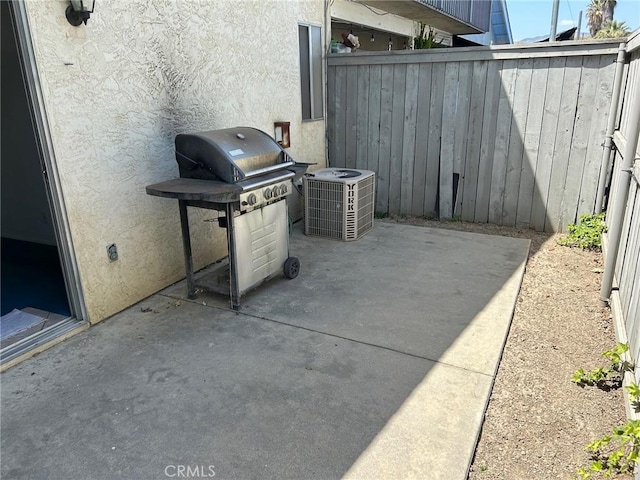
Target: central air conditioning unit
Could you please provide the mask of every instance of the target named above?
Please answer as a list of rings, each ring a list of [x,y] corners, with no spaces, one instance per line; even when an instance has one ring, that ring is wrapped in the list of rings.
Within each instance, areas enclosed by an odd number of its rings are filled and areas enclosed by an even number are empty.
[[[303,178],[303,183],[305,207],[305,235],[349,241],[357,240],[373,229],[374,220],[375,192],[375,175],[374,171],[333,168],[325,168],[306,174]]]

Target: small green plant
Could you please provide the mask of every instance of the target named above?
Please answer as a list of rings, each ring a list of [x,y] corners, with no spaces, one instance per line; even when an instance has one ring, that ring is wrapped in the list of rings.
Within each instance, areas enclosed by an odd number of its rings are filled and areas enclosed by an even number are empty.
[[[630,399],[630,403],[635,412],[640,412],[640,387],[634,381],[625,387],[629,395]]]
[[[640,398],[640,386],[639,386],[635,383],[631,383],[631,384],[625,387],[625,388],[628,392],[632,403],[638,402]]]
[[[386,212],[375,212],[374,215],[375,218],[378,219],[383,219],[389,217],[389,214]]]
[[[633,371],[634,365],[621,357],[629,350],[628,344],[618,342],[615,348],[602,353],[602,357],[610,359],[610,365],[607,367],[599,367],[590,371],[586,371],[582,369],[577,370],[573,375],[571,381],[581,386],[587,385],[591,386],[595,385],[602,389],[608,380],[620,384],[622,380],[622,376],[625,371]]]
[[[577,472],[580,478],[587,479],[596,474],[608,477],[616,474],[629,473],[633,472],[635,463],[640,459],[640,420],[628,420],[626,424],[614,427],[611,435],[606,435],[588,444],[584,449],[593,453],[592,460],[588,468],[582,467]]]
[[[568,225],[568,234],[559,240],[560,245],[590,250],[601,250],[601,237],[603,232],[606,231],[605,216],[604,212],[597,215],[582,215],[578,224],[573,223]]]
[[[420,31],[417,37],[414,38],[414,49],[426,49],[446,47],[442,41],[435,40],[435,33],[430,27],[428,31],[426,31],[427,25],[420,23]]]

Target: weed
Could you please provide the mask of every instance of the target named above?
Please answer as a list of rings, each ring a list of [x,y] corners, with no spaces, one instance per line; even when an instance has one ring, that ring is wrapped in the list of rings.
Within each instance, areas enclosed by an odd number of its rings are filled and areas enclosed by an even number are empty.
[[[573,375],[571,380],[580,386],[593,385],[603,388],[606,386],[606,382],[610,380],[616,383],[621,383],[622,379],[621,375],[626,371],[633,371],[634,365],[622,359],[622,355],[629,350],[629,344],[617,343],[616,347],[611,350],[603,352],[602,356],[610,360],[610,365],[607,367],[599,367],[590,371],[586,371],[582,369],[577,370]]]
[[[568,234],[558,241],[560,245],[590,250],[601,250],[601,237],[603,232],[606,231],[605,216],[604,212],[597,215],[582,215],[578,224],[573,223],[568,225]]]
[[[591,462],[588,468],[582,467],[577,472],[580,478],[584,480],[589,478],[596,473],[607,477],[617,474],[633,472],[635,463],[640,459],[640,420],[628,420],[626,424],[614,427],[611,435],[606,435],[588,444],[584,449],[593,453]]]
[[[625,387],[629,395],[630,399],[630,403],[635,412],[640,412],[640,387],[634,381]]]
[[[376,219],[382,219],[390,217],[388,216],[390,215],[386,212],[376,212],[375,211],[374,216]]]

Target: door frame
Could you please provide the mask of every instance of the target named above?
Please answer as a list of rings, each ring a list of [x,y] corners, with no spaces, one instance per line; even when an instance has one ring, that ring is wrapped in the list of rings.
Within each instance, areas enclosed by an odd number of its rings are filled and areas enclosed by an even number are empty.
[[[49,125],[47,118],[41,83],[39,79],[25,1],[10,1],[9,10],[15,33],[21,67],[21,72],[28,102],[30,106],[30,112],[46,190],[50,208],[52,213],[54,231],[57,242],[70,309],[73,317],[79,320],[89,321],[67,213]]]

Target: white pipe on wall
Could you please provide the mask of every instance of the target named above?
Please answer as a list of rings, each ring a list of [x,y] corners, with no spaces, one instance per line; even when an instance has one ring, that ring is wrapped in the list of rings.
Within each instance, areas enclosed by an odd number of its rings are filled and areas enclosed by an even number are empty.
[[[626,50],[626,43],[620,43],[616,63],[616,68],[614,78],[613,90],[604,144],[604,148],[602,157],[599,181],[595,207],[595,213],[598,214],[602,212],[607,173],[609,168],[611,153],[616,122],[616,116],[618,109],[624,69]]]

